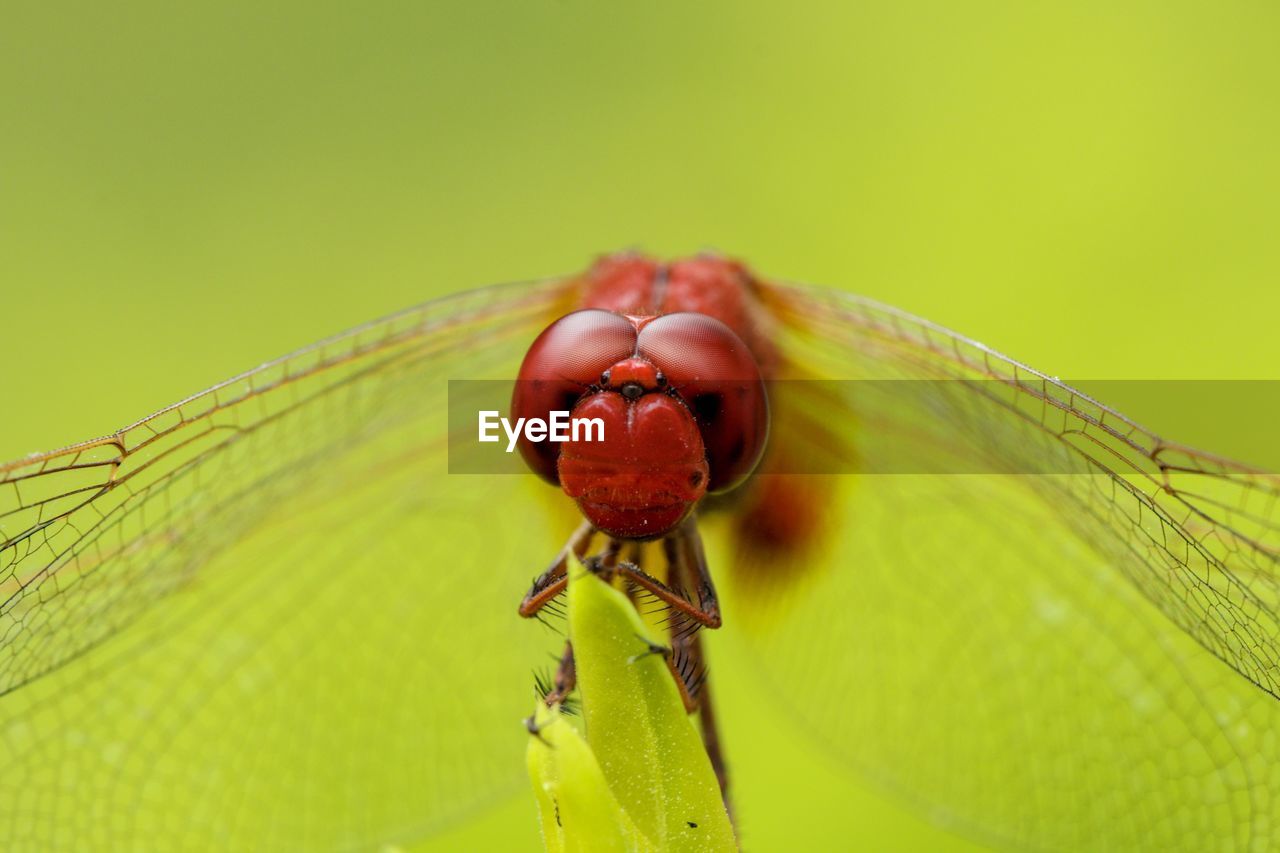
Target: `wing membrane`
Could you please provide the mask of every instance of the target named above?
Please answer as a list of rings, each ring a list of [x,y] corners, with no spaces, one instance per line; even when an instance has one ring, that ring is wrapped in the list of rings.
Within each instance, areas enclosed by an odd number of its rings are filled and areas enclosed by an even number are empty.
[[[934,814],[996,844],[1035,848],[1205,849],[1274,847],[1278,747],[1275,477],[1162,440],[1069,387],[933,325],[856,297],[781,286],[768,294],[788,357],[810,379],[924,380],[908,401],[876,394],[874,383],[854,383],[839,404],[808,402],[805,382],[780,387],[780,444],[846,444],[823,452],[874,461],[881,450],[928,463],[894,473],[802,478],[828,533],[817,552],[771,554],[751,546],[749,531],[734,527],[725,560],[739,570],[727,607],[764,681],[832,752]],[[984,461],[946,473],[946,460]]]
[[[228,381],[108,437],[0,467],[0,764],[0,835],[6,848],[66,846],[238,847],[359,846],[418,837],[509,788],[522,735],[510,711],[527,703],[530,667],[541,662],[546,640],[511,615],[520,591],[495,565],[517,567],[541,546],[550,555],[559,543],[511,478],[449,477],[445,461],[447,379],[511,377],[528,342],[563,299],[563,285],[547,282],[487,289],[432,303],[348,333]],[[477,539],[478,517],[509,513],[506,534]]]

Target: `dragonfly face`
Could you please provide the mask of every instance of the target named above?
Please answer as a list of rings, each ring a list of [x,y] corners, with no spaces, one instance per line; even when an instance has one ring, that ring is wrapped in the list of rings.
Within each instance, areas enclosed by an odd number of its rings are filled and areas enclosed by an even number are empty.
[[[743,318],[755,307],[739,266],[718,262],[698,269],[704,276],[693,290],[686,288],[689,273],[677,265],[666,267],[630,255],[605,259],[588,275],[587,306],[552,323],[532,344],[520,369],[512,404],[514,417],[548,419],[553,410],[571,410],[573,420],[596,421],[603,426],[603,440],[578,440],[557,444],[521,438],[520,451],[531,468],[549,482],[559,484],[596,528],[622,540],[662,537],[684,520],[707,491],[726,492],[746,480],[764,452],[768,431],[768,405],[763,379],[754,354],[738,333],[716,317],[686,309],[710,307],[709,295],[739,309],[724,313],[747,331]],[[632,314],[599,308],[624,304]]]

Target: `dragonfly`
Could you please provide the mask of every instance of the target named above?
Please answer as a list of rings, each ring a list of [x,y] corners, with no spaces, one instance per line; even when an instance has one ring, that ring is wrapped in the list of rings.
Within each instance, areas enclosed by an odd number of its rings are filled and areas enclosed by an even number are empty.
[[[153,847],[364,848],[421,841],[520,793],[530,672],[561,652],[564,637],[514,613],[532,559],[556,554],[580,520],[573,502],[535,477],[451,474],[449,446],[475,437],[450,419],[452,380],[512,382],[538,333],[580,306],[590,274],[489,287],[448,296],[338,335],[216,385],[109,435],[0,465],[0,841],[6,849]],[[758,465],[736,489],[698,501],[693,511],[716,579],[724,625],[706,641],[709,654],[742,652],[759,692],[851,775],[871,780],[938,822],[994,846],[1033,848],[1271,849],[1279,842],[1280,744],[1276,476],[1160,437],[1066,384],[930,322],[852,293],[749,277],[767,350],[769,436]]]
[[[720,628],[720,608],[693,511],[708,493],[730,493],[753,473],[766,449],[769,419],[765,377],[771,374],[775,357],[762,322],[750,273],[739,264],[708,256],[665,265],[635,254],[603,258],[588,274],[580,309],[553,322],[532,344],[521,365],[511,404],[518,422],[550,423],[557,411],[598,429],[559,442],[535,441],[525,431],[518,445],[530,468],[574,498],[585,519],[549,570],[537,578],[519,607],[521,616],[535,616],[568,588],[570,564],[575,558],[601,576],[622,579],[637,606],[653,603],[664,613],[672,645],[662,646],[646,640],[649,652],[665,656],[688,710],[698,713],[707,752],[727,801],[728,776],[711,701],[699,628]],[[567,642],[552,688],[543,697],[548,704],[561,704],[576,685],[573,645]],[[655,550],[644,546],[659,541],[665,565],[658,578],[643,570]],[[596,532],[607,540],[600,553],[584,560]],[[766,517],[795,509],[773,504],[763,509]]]

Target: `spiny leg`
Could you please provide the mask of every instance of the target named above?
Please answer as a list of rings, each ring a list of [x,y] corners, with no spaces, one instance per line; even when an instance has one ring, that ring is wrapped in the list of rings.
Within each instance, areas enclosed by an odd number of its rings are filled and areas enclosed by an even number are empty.
[[[717,592],[707,563],[701,538],[694,518],[690,517],[677,530],[674,536],[668,538],[664,544],[668,551],[668,558],[671,562],[669,576],[678,588],[692,588],[696,593],[699,609],[706,614],[708,621],[703,623],[708,627],[717,628],[722,624]]]
[[[527,618],[536,617],[545,608],[565,589],[568,579],[568,566],[571,556],[581,562],[596,531],[589,522],[583,522],[573,533],[551,566],[534,581],[531,588],[522,601],[518,610],[520,615]],[[564,651],[560,659],[551,683],[542,698],[548,706],[563,703],[576,686],[576,666],[571,642],[566,640]],[[611,542],[607,550],[616,555],[619,545]]]
[[[548,569],[536,578],[521,602],[518,611],[521,616],[527,618],[535,617],[543,607],[561,593],[567,585],[567,567],[571,556],[580,561],[588,548],[595,532],[591,524],[584,521],[573,533],[555,560]]]
[[[566,640],[565,648],[554,675],[551,688],[543,698],[546,705],[550,706],[563,703],[576,686],[576,665],[571,641]]]
[[[698,625],[714,629],[722,624],[717,595],[709,574],[695,522],[691,517],[662,542],[669,564],[668,579],[675,588],[662,583],[631,563],[624,562],[617,564],[616,571],[622,574],[632,583],[650,594],[677,613],[691,620]],[[681,590],[687,582],[696,590],[698,601],[695,605]]]
[[[695,633],[685,641],[688,645],[687,658],[689,671],[695,674],[696,680],[693,689],[693,699],[699,712],[699,723],[702,733],[704,745],[720,786],[726,809],[731,811],[729,793],[729,777],[727,764],[721,745],[717,722],[700,635]]]
[[[671,626],[673,654],[670,658],[689,711],[698,710],[704,745],[720,786],[726,808],[731,813],[728,770],[721,744],[708,678],[706,662],[700,634],[674,622]],[[701,539],[692,518],[679,529],[677,540],[669,552],[673,558],[668,575],[676,586],[690,585],[696,590],[700,605],[705,612],[714,614],[718,626],[720,616],[717,596],[706,562]]]
[[[580,561],[594,531],[589,525],[583,524],[569,541],[559,559],[538,581],[525,602],[534,601],[529,615],[535,614],[562,590],[567,582],[567,568],[568,554],[573,553]],[[552,681],[542,698],[548,706],[564,703],[576,686],[576,663],[571,641],[567,640]],[[611,577],[624,544],[619,540],[610,540],[602,554],[590,559],[594,569],[606,577]],[[661,651],[669,654],[669,650],[664,647],[651,647],[650,651]],[[633,556],[638,557],[641,549],[633,542]],[[523,603],[521,613],[525,616]]]
[[[696,605],[680,591],[674,590],[646,573],[636,563],[617,560],[624,545],[622,540],[610,539],[602,554],[589,558],[584,557],[596,530],[586,521],[576,530],[551,566],[536,579],[520,604],[519,613],[526,618],[535,616],[546,604],[562,592],[567,584],[567,568],[570,555],[585,563],[590,570],[609,579],[616,573],[621,573],[636,586],[648,592],[660,601],[702,626],[718,629],[721,621],[717,596],[707,568],[700,537],[693,519],[689,519],[662,542],[672,571],[682,562],[691,565],[698,601]],[[641,551],[633,545],[632,553],[637,556]]]

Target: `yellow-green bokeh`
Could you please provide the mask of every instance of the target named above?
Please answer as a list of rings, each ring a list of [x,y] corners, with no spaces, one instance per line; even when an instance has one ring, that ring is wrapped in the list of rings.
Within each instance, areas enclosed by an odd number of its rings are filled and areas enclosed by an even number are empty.
[[[0,48],[0,459],[103,433],[240,370],[361,321],[450,290],[576,269],[598,251],[636,244],[665,254],[712,246],[746,257],[764,272],[859,291],[931,318],[1056,375],[1084,378],[1272,377],[1277,373],[1280,246],[1273,233],[1280,207],[1278,7],[1263,3],[1148,3],[596,4],[565,0],[527,3],[30,5],[5,11]],[[723,663],[727,734],[744,785],[777,787],[777,813],[740,816],[756,849],[805,848],[840,840],[875,849],[939,846],[951,838],[854,780],[788,729],[732,660]],[[439,842],[445,847],[537,837],[531,797],[478,817]]]

